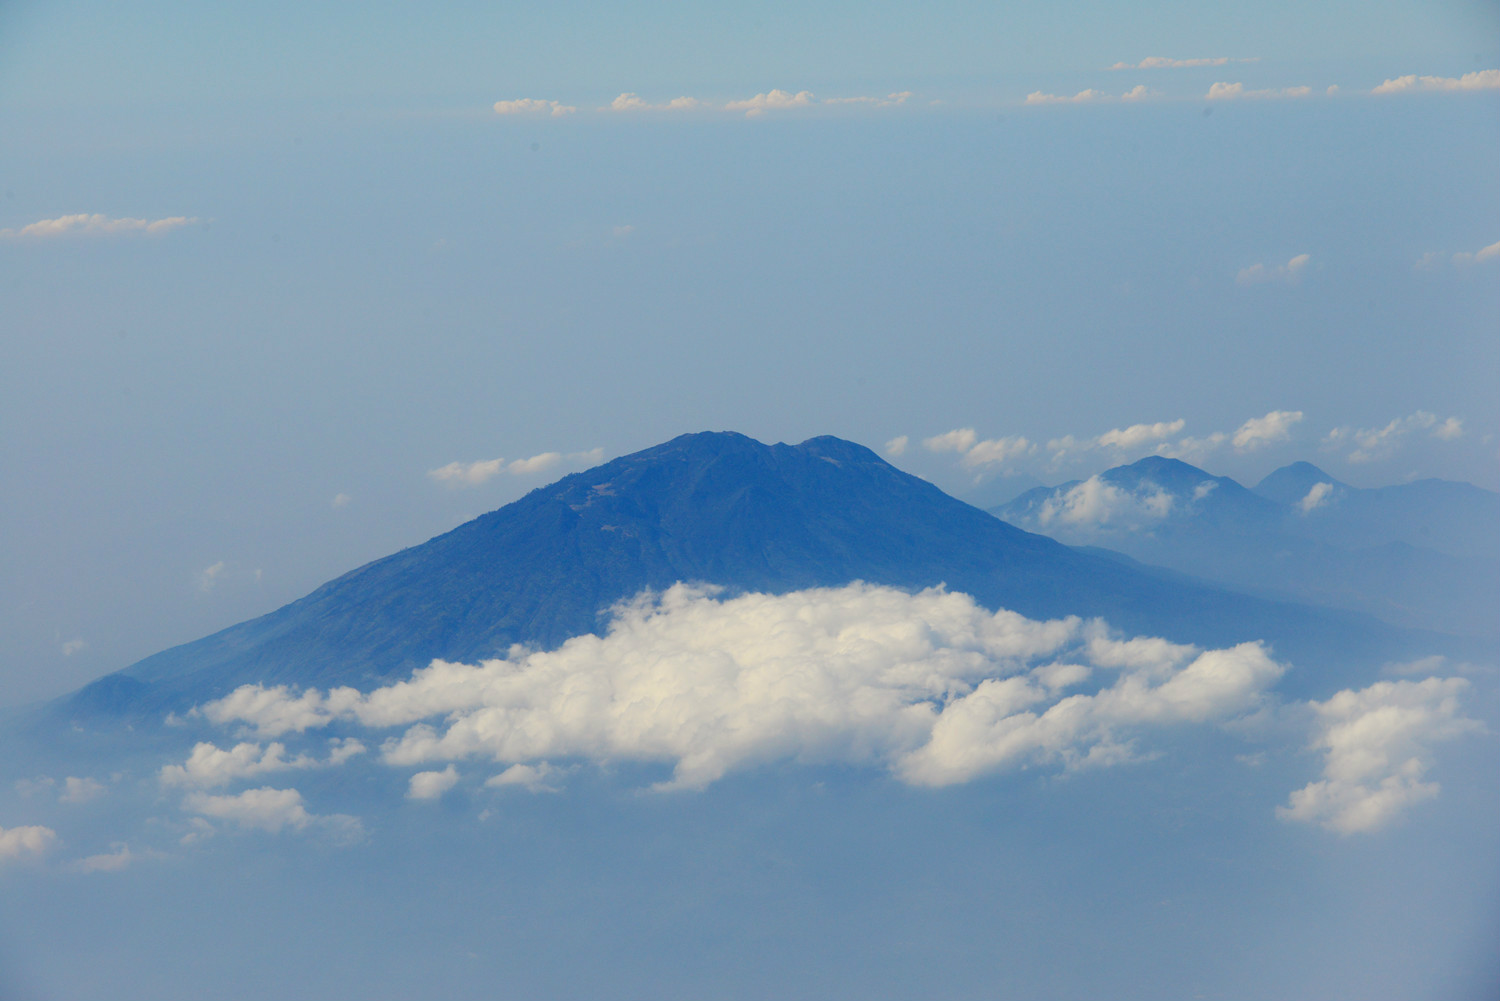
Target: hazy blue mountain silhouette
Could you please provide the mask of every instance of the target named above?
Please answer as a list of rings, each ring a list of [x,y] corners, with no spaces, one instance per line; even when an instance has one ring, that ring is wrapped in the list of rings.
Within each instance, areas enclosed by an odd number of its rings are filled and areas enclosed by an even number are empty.
[[[1078,481],[1032,490],[991,511],[1009,522],[1071,544],[1109,547],[1146,563],[1175,569],[1240,590],[1366,612],[1397,625],[1490,637],[1500,630],[1493,610],[1500,605],[1500,555],[1492,538],[1500,526],[1500,496],[1471,485],[1432,480],[1379,489],[1360,489],[1344,484],[1307,462],[1296,463],[1274,472],[1253,490],[1178,460],[1153,457],[1103,472],[1093,482]]]
[[[866,447],[831,437],[767,446],[737,433],[692,434],[569,476],[434,539],[354,570],[279,610],[151,657],[89,686],[54,706],[65,715],[104,712],[151,713],[184,707],[249,682],[368,687],[407,673],[436,657],[469,661],[502,653],[516,642],[548,647],[601,627],[603,610],[647,587],[662,589],[684,579],[775,593],[860,580],[908,588],[942,584],[971,594],[989,607],[1009,607],[1030,616],[1103,615],[1121,629],[1213,645],[1263,638],[1303,665],[1343,671],[1398,647],[1429,651],[1427,640],[1402,634],[1370,620],[1238,595],[1169,573],[1078,550],[1015,528],[890,465]]]
[[[1432,550],[1465,559],[1500,560],[1500,494],[1466,483],[1434,479],[1426,479],[1378,488],[1356,488],[1340,481],[1310,463],[1298,462],[1274,471],[1253,488],[1256,493],[1294,510],[1318,483],[1328,483],[1332,487],[1323,501],[1300,517],[1287,520],[1290,531],[1348,548],[1363,548],[1398,543]]]

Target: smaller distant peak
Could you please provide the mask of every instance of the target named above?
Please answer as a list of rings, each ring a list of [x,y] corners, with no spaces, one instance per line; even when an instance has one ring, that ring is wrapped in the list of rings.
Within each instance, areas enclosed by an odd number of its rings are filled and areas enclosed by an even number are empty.
[[[1259,482],[1254,488],[1254,492],[1282,504],[1292,504],[1302,501],[1313,487],[1324,482],[1335,488],[1350,489],[1345,485],[1318,467],[1306,461],[1299,461],[1277,469]]]

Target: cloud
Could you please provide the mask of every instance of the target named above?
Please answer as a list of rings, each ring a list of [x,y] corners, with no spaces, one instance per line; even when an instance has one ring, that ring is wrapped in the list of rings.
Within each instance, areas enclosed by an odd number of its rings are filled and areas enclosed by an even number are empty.
[[[88,648],[88,644],[83,638],[73,638],[61,644],[60,650],[64,657],[69,657]]]
[[[903,455],[907,449],[909,442],[909,436],[902,435],[889,440],[884,447],[886,454],[892,457],[899,457]]]
[[[1206,57],[1183,59],[1175,59],[1164,57],[1153,56],[1142,59],[1139,63],[1133,64],[1119,62],[1108,68],[1112,70],[1180,68],[1215,67],[1238,63],[1254,63],[1259,61],[1259,57],[1240,58],[1230,57]]]
[[[1176,499],[1171,493],[1154,484],[1142,483],[1134,489],[1118,487],[1095,476],[1061,493],[1055,492],[1045,500],[1036,513],[1036,522],[1041,528],[1058,527],[1094,531],[1105,528],[1137,531],[1158,523],[1171,514]]]
[[[692,97],[681,96],[662,103],[649,103],[634,93],[619,94],[610,104],[599,110],[617,112],[666,111],[694,110],[705,106],[702,102]]]
[[[198,576],[198,587],[204,594],[211,591],[227,569],[227,564],[221,560],[205,568]]]
[[[1130,451],[1152,443],[1161,441],[1178,433],[1187,425],[1184,419],[1179,419],[1169,422],[1141,423],[1122,428],[1116,428],[1094,437],[1079,438],[1071,434],[1049,440],[1045,448],[1052,453],[1053,464],[1059,463],[1070,454],[1108,448],[1121,452]]]
[[[1209,100],[1260,99],[1295,98],[1305,97],[1311,95],[1311,87],[1305,86],[1252,90],[1245,90],[1243,83],[1214,82],[1204,97]]]
[[[766,93],[758,94],[748,99],[727,102],[724,110],[735,111],[745,111],[747,117],[759,116],[768,110],[780,110],[810,106],[816,101],[809,91],[793,93],[778,89],[774,89]]]
[[[1070,96],[1058,95],[1038,91],[1027,94],[1024,102],[1029,105],[1073,104],[1120,101],[1138,101],[1159,95],[1142,85],[1138,85],[1129,91],[1116,97],[1094,89],[1087,89]]]
[[[551,781],[567,772],[544,761],[534,764],[516,764],[493,776],[484,783],[487,788],[502,788],[518,786],[534,793],[543,792],[555,792],[559,789]]]
[[[326,827],[340,840],[355,840],[363,833],[358,818],[342,814],[316,815],[308,812],[299,790],[262,787],[245,791],[235,795],[218,795],[196,792],[186,797],[182,804],[184,809],[200,815],[234,823],[242,828],[257,829],[276,834],[287,828],[300,831],[314,825]]]
[[[330,501],[330,507],[336,510],[346,507],[352,502],[352,496],[346,493],[340,492],[333,497]]]
[[[1299,501],[1297,506],[1301,513],[1305,515],[1327,503],[1334,490],[1333,483],[1322,482],[1314,485],[1304,497]]]
[[[507,658],[469,665],[435,661],[406,680],[362,695],[350,689],[295,694],[250,686],[230,697],[245,711],[233,717],[256,726],[311,715],[322,723],[348,718],[369,727],[408,728],[382,745],[383,761],[398,768],[483,758],[508,766],[570,759],[600,763],[625,760],[668,764],[674,771],[668,787],[703,788],[727,774],[765,761],[845,762],[886,768],[904,781],[928,786],[959,782],[1002,768],[1044,763],[1078,767],[1130,761],[1135,741],[1158,727],[1225,720],[1253,708],[1283,670],[1258,643],[1208,652],[1155,639],[1118,640],[1099,622],[1031,620],[1009,611],[990,613],[965,595],[932,588],[916,594],[858,583],[781,595],[751,594],[722,600],[713,590],[680,585],[615,607],[605,636],[577,636],[551,652],[514,649]]]
[[[1300,280],[1301,273],[1310,260],[1310,255],[1305,253],[1293,257],[1286,264],[1270,267],[1262,263],[1257,263],[1241,270],[1236,277],[1236,283],[1242,286],[1250,286],[1263,283],[1276,282],[1295,284]]]
[[[428,476],[437,481],[455,487],[479,485],[504,473],[517,476],[532,475],[548,471],[565,462],[592,465],[602,461],[603,449],[597,447],[589,450],[565,454],[554,452],[545,452],[523,459],[518,459],[507,462],[502,458],[464,463],[456,461],[429,471]]]
[[[1031,453],[1036,447],[1024,436],[1012,436],[980,441],[973,427],[952,430],[923,440],[923,448],[936,453],[954,452],[962,455],[961,464],[968,469],[979,469],[990,466],[1000,466],[1012,460]],[[904,451],[905,443],[904,436],[901,440]]]
[[[1353,444],[1354,448],[1345,458],[1352,463],[1362,463],[1386,459],[1393,455],[1406,436],[1414,432],[1428,430],[1433,437],[1446,441],[1455,440],[1463,435],[1463,421],[1455,416],[1442,420],[1427,411],[1417,411],[1407,417],[1394,419],[1383,427],[1355,429],[1347,427],[1335,428],[1323,438],[1323,447],[1328,450],[1336,450]]]
[[[1391,822],[1411,805],[1439,794],[1439,784],[1421,781],[1431,765],[1430,744],[1484,730],[1480,722],[1459,715],[1460,696],[1469,688],[1465,679],[1432,677],[1421,681],[1381,681],[1361,690],[1342,690],[1327,701],[1309,703],[1316,717],[1312,747],[1325,753],[1323,777],[1292,793],[1287,805],[1276,810],[1282,819],[1314,823],[1344,835],[1375,830]]]
[[[6,829],[0,826],[0,864],[16,859],[43,854],[56,843],[57,837],[55,830],[42,826],[23,826]]]
[[[123,869],[142,856],[131,851],[127,844],[118,843],[110,846],[113,850],[109,853],[93,855],[76,860],[67,867],[73,871],[83,873],[118,871]]]
[[[151,220],[136,218],[113,218],[100,214],[72,214],[30,223],[18,229],[0,229],[0,239],[20,240],[29,239],[44,239],[67,236],[108,236],[131,235],[162,236],[174,230],[199,223],[200,218],[178,216]]]
[[[439,798],[458,782],[459,776],[454,766],[450,764],[441,771],[422,771],[411,776],[407,795],[409,799],[427,800]]]
[[[1482,263],[1489,260],[1500,259],[1500,241],[1481,248],[1475,252],[1461,252],[1453,254],[1452,263],[1456,266],[1464,266]]]
[[[914,95],[909,91],[891,93],[883,97],[863,96],[824,99],[821,103],[828,105],[867,105],[877,107],[889,107],[902,105]]]
[[[499,115],[537,115],[546,114],[555,118],[575,113],[578,109],[573,106],[563,105],[556,101],[532,99],[522,99],[498,101],[493,106],[494,112]]]
[[[1371,90],[1371,94],[1380,95],[1413,92],[1455,92],[1500,89],[1500,69],[1489,69],[1467,73],[1458,78],[1409,75],[1387,80]]]
[[[59,797],[60,802],[75,804],[80,804],[96,798],[104,793],[105,789],[103,784],[92,778],[66,777],[64,784],[64,788]]]
[[[1095,441],[1096,447],[1111,447],[1123,450],[1133,449],[1150,442],[1167,438],[1180,432],[1185,426],[1185,420],[1178,419],[1170,422],[1159,422],[1152,424],[1136,424],[1123,429],[1113,429],[1099,436]]]
[[[977,434],[973,428],[960,428],[930,437],[923,440],[923,447],[933,452],[952,452],[963,453],[968,451],[975,443],[977,439]]]
[[[1271,444],[1288,440],[1290,436],[1290,429],[1304,418],[1302,411],[1272,411],[1262,417],[1249,419],[1237,429],[1232,438],[1232,444],[1239,451],[1243,452],[1256,450]]]
[[[255,743],[241,742],[229,750],[222,750],[210,742],[196,743],[185,764],[164,766],[159,773],[159,782],[166,787],[183,786],[201,788],[220,787],[238,779],[253,777],[271,772],[312,767],[318,763],[304,754],[288,759],[283,744],[273,742],[264,748]]]
[[[282,743],[272,743],[263,748],[257,743],[242,742],[227,751],[207,742],[197,742],[184,764],[163,766],[157,778],[164,787],[216,788],[238,780],[280,771],[338,765],[367,750],[365,745],[356,738],[334,738],[329,741],[329,757],[323,762],[304,754],[288,757]]]

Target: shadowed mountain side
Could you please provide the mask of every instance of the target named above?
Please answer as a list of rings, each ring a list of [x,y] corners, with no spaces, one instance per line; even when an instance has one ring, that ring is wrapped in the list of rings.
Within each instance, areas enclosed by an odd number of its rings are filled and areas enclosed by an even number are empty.
[[[1322,691],[1397,651],[1434,652],[1429,638],[1399,633],[1366,619],[1247,597],[1132,567],[1015,528],[893,467],[862,446],[827,436],[771,447],[732,432],[687,435],[566,478],[416,547],[363,566],[277,611],[148,658],[55,704],[64,715],[160,713],[212,698],[248,682],[371,687],[426,665],[434,657],[470,662],[503,653],[515,642],[548,648],[603,626],[601,610],[648,587],[662,589],[682,580],[721,584],[734,591],[780,592],[859,580],[913,589],[945,583],[992,608],[1007,607],[1032,617],[1103,616],[1121,630],[1217,645],[1264,638],[1304,669],[1302,687]]]

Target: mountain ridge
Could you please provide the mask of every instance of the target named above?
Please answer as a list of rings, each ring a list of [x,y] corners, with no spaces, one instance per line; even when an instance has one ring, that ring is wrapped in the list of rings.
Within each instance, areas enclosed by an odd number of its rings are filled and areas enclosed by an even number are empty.
[[[730,431],[686,435],[561,479],[424,543],[361,566],[270,613],[146,658],[55,703],[62,714],[175,712],[244,683],[370,687],[424,666],[434,657],[469,661],[502,654],[515,642],[545,648],[602,627],[602,614],[621,599],[686,580],[775,593],[861,581],[910,589],[946,584],[993,608],[1006,607],[1034,618],[1103,615],[1115,628],[1213,645],[1268,638],[1284,652],[1333,669],[1351,651],[1401,644],[1398,634],[1372,621],[1238,595],[1210,585],[1161,577],[1011,526],[894,467],[866,447],[824,435],[793,445],[766,445]]]

